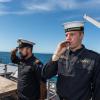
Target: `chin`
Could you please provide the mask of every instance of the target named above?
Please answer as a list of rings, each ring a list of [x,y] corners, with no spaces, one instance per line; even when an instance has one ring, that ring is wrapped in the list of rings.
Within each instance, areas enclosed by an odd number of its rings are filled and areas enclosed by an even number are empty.
[[[71,44],[70,49],[72,49],[72,50],[76,48],[77,47],[72,45]]]

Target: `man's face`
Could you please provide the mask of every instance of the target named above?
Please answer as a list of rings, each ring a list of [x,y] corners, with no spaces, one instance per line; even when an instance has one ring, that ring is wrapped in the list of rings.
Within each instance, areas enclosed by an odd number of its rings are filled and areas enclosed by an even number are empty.
[[[80,45],[82,41],[83,37],[83,33],[80,31],[69,31],[71,32],[66,32],[66,42],[67,40],[70,44],[70,48],[73,49]]]
[[[19,48],[19,52],[21,55],[21,57],[27,57],[28,55],[28,48],[24,47],[23,48]]]

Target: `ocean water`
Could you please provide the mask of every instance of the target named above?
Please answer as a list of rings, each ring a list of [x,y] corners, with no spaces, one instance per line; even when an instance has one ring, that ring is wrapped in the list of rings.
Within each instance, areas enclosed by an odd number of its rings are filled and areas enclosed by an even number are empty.
[[[8,64],[11,63],[10,54],[11,56],[10,52],[0,52],[0,63]],[[52,56],[52,54],[48,54],[38,53],[33,54],[44,63],[44,64],[50,60]]]
[[[10,55],[10,52],[0,52],[0,63],[7,64],[12,63],[10,57],[11,53]],[[53,54],[48,54],[38,53],[34,53],[35,56],[40,60],[41,60],[43,64],[45,64],[51,59],[52,55]],[[57,77],[55,75],[54,77],[49,80],[51,80],[56,82],[57,81]]]

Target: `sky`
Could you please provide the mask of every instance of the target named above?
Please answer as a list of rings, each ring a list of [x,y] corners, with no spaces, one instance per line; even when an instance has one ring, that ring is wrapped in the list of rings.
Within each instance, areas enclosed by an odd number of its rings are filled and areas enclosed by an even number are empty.
[[[100,21],[100,0],[0,0],[0,51],[10,51],[18,45],[16,41],[20,38],[32,41],[36,43],[36,44],[34,47],[34,52],[39,53],[52,53],[55,51],[57,44],[61,41],[65,40],[65,35],[63,25],[63,23],[71,21],[84,21],[83,16],[85,14],[86,14],[92,17],[98,21]],[[100,53],[100,29],[95,26],[87,21],[85,23],[85,34],[84,38],[83,43],[86,47],[86,48],[91,49],[95,51]]]

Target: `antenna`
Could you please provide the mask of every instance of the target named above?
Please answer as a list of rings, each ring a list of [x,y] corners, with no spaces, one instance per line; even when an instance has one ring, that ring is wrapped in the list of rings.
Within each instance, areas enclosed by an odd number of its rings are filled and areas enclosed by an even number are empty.
[[[93,24],[99,28],[100,28],[100,22],[97,21],[89,16],[86,15],[86,13],[83,17],[83,18]]]

